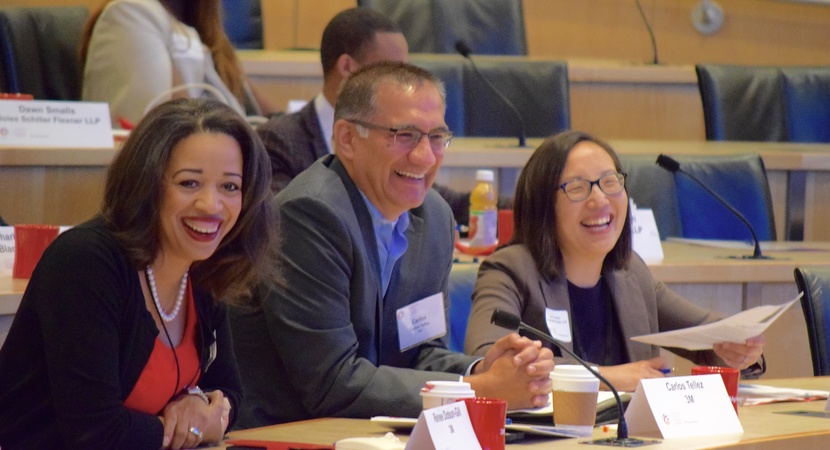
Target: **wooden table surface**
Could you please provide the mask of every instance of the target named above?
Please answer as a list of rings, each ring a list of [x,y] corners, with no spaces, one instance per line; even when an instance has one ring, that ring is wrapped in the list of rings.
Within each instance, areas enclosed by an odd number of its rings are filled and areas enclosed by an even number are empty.
[[[736,449],[827,448],[830,437],[830,419],[789,415],[776,413],[784,411],[803,410],[818,411],[824,408],[825,400],[799,403],[782,403],[754,406],[743,406],[739,408],[739,416],[744,432],[741,436],[721,436],[698,438],[663,440],[659,444],[645,448],[658,450],[665,449],[727,448]],[[368,436],[381,436],[393,430],[361,419],[332,418],[298,422],[229,433],[229,438],[298,442],[326,445],[347,437]],[[587,448],[581,443],[588,439],[561,439],[531,438],[520,442],[506,445],[508,449],[550,449]],[[810,378],[764,380],[758,384],[807,389],[830,390],[830,377]],[[613,437],[615,432],[603,432],[601,428],[596,428],[593,438]],[[402,441],[408,439],[408,433],[397,432]]]

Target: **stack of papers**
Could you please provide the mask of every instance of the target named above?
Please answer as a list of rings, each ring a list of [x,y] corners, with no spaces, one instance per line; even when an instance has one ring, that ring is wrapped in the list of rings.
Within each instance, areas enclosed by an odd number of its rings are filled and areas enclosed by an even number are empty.
[[[739,384],[739,397],[744,397],[745,399],[742,405],[747,406],[781,402],[798,402],[819,400],[823,400],[827,399],[830,392],[818,390],[807,390],[791,388],[783,388],[752,384]]]

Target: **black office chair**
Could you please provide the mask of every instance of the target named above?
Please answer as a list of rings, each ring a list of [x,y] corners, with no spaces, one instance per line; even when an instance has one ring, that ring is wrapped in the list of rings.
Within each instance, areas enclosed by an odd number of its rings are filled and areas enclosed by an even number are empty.
[[[782,69],[783,90],[785,98],[785,109],[787,113],[787,140],[793,142],[830,142],[830,67],[792,67]]]
[[[628,194],[640,208],[652,208],[661,239],[670,237],[751,241],[751,235],[744,224],[700,186],[684,174],[672,174],[655,165],[656,155],[621,155],[622,168],[628,175],[626,181]],[[773,208],[769,186],[763,162],[758,154],[745,155],[710,155],[673,157],[680,163],[682,169],[692,174],[720,195],[732,206],[742,213],[752,225],[760,240],[776,240],[776,233]]]
[[[521,0],[359,0],[357,5],[371,8],[385,14],[399,25],[409,44],[410,52],[421,53],[455,53],[455,43],[460,39],[464,40],[475,54],[526,55],[527,51],[522,2]]]
[[[493,58],[484,57],[476,59],[476,64],[484,76],[507,98],[512,102],[524,121],[527,137],[545,137],[570,128],[570,105],[568,71],[566,62],[550,61],[530,61],[518,58]],[[474,70],[470,63],[465,61],[464,68],[464,87],[465,133],[469,136],[518,136],[521,127],[514,113],[498,95],[494,93]]]
[[[729,204],[742,213],[753,226],[759,240],[776,240],[776,233],[774,215],[769,185],[763,161],[758,154],[730,156],[690,156],[679,159],[683,170],[691,173],[726,200]],[[683,237],[706,239],[751,240],[751,235],[743,223],[687,176],[678,173],[674,175],[678,209],[680,218]]]
[[[812,359],[814,374],[816,376],[830,375],[830,269],[823,267],[801,267],[794,270],[795,281],[799,291],[803,293],[801,304],[805,318]]]
[[[449,129],[457,136],[465,136],[465,116],[464,77],[463,62],[458,58],[447,55],[411,54],[410,62],[429,71],[443,81],[446,93],[446,102],[445,121]]]
[[[234,47],[238,49],[263,49],[263,27],[261,7],[261,0],[222,0],[223,15],[222,16],[224,30]]]
[[[670,237],[682,237],[682,229],[677,207],[677,197],[673,175],[656,164],[656,155],[641,155],[621,154],[620,157],[623,170],[627,175],[625,183],[629,198],[635,202],[638,208],[647,208],[652,210],[661,240]]]
[[[38,100],[80,100],[82,77],[79,50],[83,27],[88,15],[87,7],[83,6],[68,6],[66,7],[16,7],[0,8],[0,74],[0,92],[32,94]]]
[[[706,135],[707,140],[751,141],[787,141],[785,105],[780,70],[774,67],[763,67],[701,64],[696,66],[698,84],[702,102]]]
[[[484,75],[514,104],[524,120],[527,137],[544,137],[570,128],[569,87],[566,63],[553,61],[528,61],[523,59],[485,57],[476,59],[478,66]],[[444,81],[447,107],[445,119],[450,129],[458,136],[518,136],[521,127],[514,113],[481,79],[474,71],[468,61],[459,56],[427,54],[411,54],[410,62],[428,70]]]

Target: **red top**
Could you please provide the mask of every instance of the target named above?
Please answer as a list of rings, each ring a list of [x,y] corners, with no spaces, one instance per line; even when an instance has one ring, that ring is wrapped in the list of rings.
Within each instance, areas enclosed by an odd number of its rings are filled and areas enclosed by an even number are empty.
[[[189,278],[186,290],[187,314],[185,329],[182,340],[176,348],[176,356],[178,360],[180,373],[178,386],[172,389],[176,382],[177,368],[173,350],[163,343],[159,337],[156,338],[153,350],[136,384],[124,404],[128,409],[159,415],[171,398],[180,392],[186,387],[196,385],[200,374],[199,361],[199,356],[196,346],[196,326],[198,321]]]

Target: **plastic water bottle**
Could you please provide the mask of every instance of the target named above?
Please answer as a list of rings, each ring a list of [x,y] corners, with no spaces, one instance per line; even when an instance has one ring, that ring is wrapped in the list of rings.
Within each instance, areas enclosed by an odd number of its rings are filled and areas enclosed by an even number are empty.
[[[494,173],[490,170],[477,170],[476,175],[477,183],[470,195],[469,228],[469,244],[470,250],[481,249],[495,246],[497,242],[497,193],[494,184]]]

